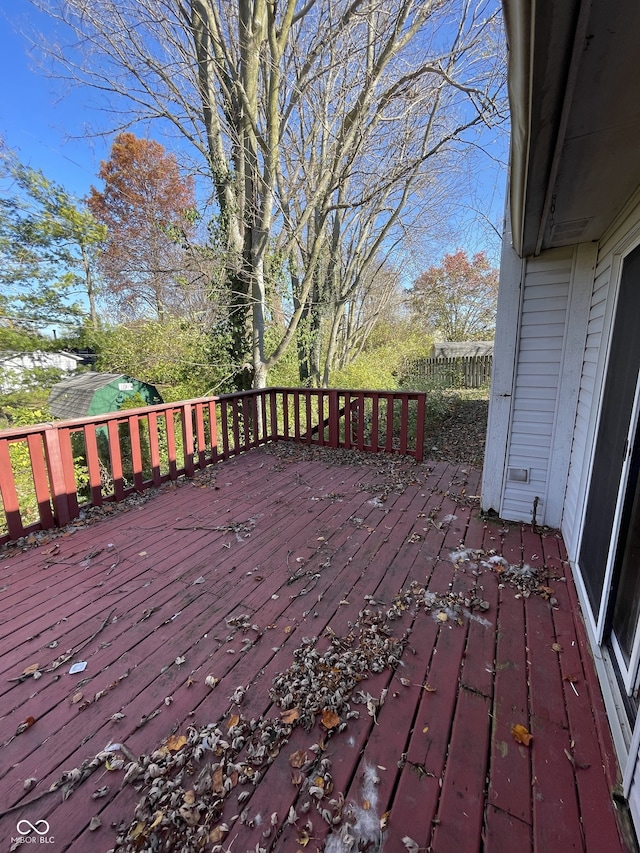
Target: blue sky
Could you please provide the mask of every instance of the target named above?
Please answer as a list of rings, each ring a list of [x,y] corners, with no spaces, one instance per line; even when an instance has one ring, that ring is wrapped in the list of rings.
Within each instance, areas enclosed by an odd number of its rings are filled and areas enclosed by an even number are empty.
[[[48,22],[27,0],[2,0],[0,11],[0,77],[3,81],[2,94],[0,101],[0,133],[9,147],[17,152],[22,162],[44,172],[47,177],[55,180],[75,195],[81,197],[87,194],[92,183],[97,183],[97,172],[101,160],[107,158],[110,142],[101,138],[82,138],[87,120],[91,120],[91,115],[87,113],[85,95],[80,89],[65,94],[64,83],[49,78],[36,68],[36,60],[29,56],[29,40],[19,33],[21,27],[37,26],[45,30]]]
[[[19,31],[33,29],[47,33],[51,28],[50,20],[35,9],[28,0],[2,0],[0,8],[0,75],[4,82],[0,106],[0,132],[8,146],[16,151],[22,162],[44,172],[47,177],[60,183],[79,199],[87,195],[91,184],[99,184],[97,173],[101,160],[108,158],[111,138],[92,135],[86,131],[100,119],[100,115],[89,107],[94,95],[89,89],[67,89],[64,83],[48,77],[45,72],[37,67],[37,57],[30,56],[28,39]],[[450,245],[441,245],[434,251],[447,252],[466,247],[470,253],[486,248],[492,260],[497,264],[499,251],[499,240],[486,225],[478,224],[470,207],[480,206],[497,225],[502,216],[505,182],[505,173],[482,155],[476,164],[482,179],[459,199],[460,211]],[[488,143],[492,156],[506,160],[506,134],[497,143],[492,133],[495,141]],[[418,264],[437,262],[438,258],[419,258]]]

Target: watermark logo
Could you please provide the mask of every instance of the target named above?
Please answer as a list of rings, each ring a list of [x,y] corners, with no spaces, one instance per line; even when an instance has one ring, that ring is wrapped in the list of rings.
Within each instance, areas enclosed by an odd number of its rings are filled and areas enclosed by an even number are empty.
[[[44,819],[40,819],[33,822],[26,819],[21,819],[16,826],[17,836],[11,839],[12,845],[11,850],[17,849],[18,845],[29,844],[53,844],[55,840],[54,837],[49,835],[50,829],[50,825],[48,821]]]
[[[42,819],[33,824],[29,821],[24,819],[18,822],[16,829],[19,834],[24,836],[34,832],[41,836],[48,835],[50,829],[50,825],[46,820]]]

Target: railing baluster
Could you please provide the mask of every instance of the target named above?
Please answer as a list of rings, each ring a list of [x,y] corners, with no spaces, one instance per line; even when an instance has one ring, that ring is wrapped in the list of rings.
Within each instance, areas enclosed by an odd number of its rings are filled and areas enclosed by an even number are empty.
[[[220,403],[223,450],[222,458],[226,459],[230,457],[229,435],[227,401],[223,399]]]
[[[67,490],[67,484],[61,450],[61,431],[50,425],[44,432],[45,454],[56,521],[59,526],[64,526],[71,520],[71,516]]]
[[[193,418],[193,408],[191,404],[187,402],[182,405],[179,411],[181,419],[183,442],[184,470],[188,477],[193,475],[195,469],[194,462],[194,441]]]
[[[300,392],[296,389],[293,393],[294,415],[294,441],[300,443],[301,433],[300,406]]]
[[[102,478],[103,460],[109,464],[114,486],[113,500],[121,500],[134,489],[141,490],[194,471],[267,442],[285,440],[378,452],[382,450],[412,454],[419,462],[423,457],[426,394],[411,392],[384,392],[331,389],[302,389],[270,388],[211,398],[142,408],[51,425],[37,425],[4,432],[0,437],[0,480],[8,534],[0,534],[0,542],[55,523],[63,526],[79,513],[72,435],[83,436],[91,506],[103,503]],[[10,443],[26,443],[30,456],[31,486],[38,506],[39,522],[26,525],[21,511],[19,491],[11,463]],[[177,459],[176,416],[181,418],[181,435],[184,466]],[[416,406],[415,447],[413,430],[409,437],[410,417]],[[386,412],[386,434],[381,444],[381,421]],[[395,404],[399,403],[399,428],[394,427]],[[151,479],[146,478],[147,451],[150,457]],[[222,433],[222,452],[218,452],[219,429]],[[370,429],[367,416],[370,401],[371,416]],[[210,420],[207,431],[205,410]],[[168,462],[168,473],[165,468],[165,451]],[[212,449],[207,450],[207,435]],[[33,498],[27,507],[32,511]]]
[[[365,398],[364,393],[359,392],[357,396],[357,412],[358,414],[356,426],[356,434],[357,446],[360,451],[364,451],[365,444],[364,441],[365,415]]]
[[[249,399],[245,395],[242,399],[243,432],[244,440],[241,448],[245,451],[251,448],[250,433]]]
[[[270,393],[270,416],[271,420],[270,427],[270,434],[269,436],[271,441],[277,441],[278,435],[278,415],[277,406],[276,391],[272,390]]]
[[[425,423],[426,401],[426,397],[424,394],[416,395],[417,405],[416,438],[415,437],[416,444],[415,457],[417,462],[422,462],[424,455],[424,435]]]
[[[122,500],[125,494],[121,452],[119,433],[119,423],[113,419],[108,422],[109,452],[111,466],[111,470],[114,487],[114,496],[117,501]]]
[[[130,437],[132,466],[133,478],[135,489],[139,491],[143,490],[143,471],[141,446],[139,424],[139,416],[135,415],[131,415],[128,419],[129,433]]]
[[[344,391],[344,440],[343,445],[346,449],[350,449],[352,445],[351,438],[352,427],[351,418],[352,413],[351,410],[351,395],[349,391]]]
[[[256,447],[259,443],[259,417],[258,396],[262,402],[265,393],[261,391],[251,395],[250,402],[252,426],[252,440],[251,447]]]
[[[197,451],[198,455],[198,467],[203,470],[206,466],[206,460],[205,449],[206,443],[205,439],[204,418],[204,405],[198,402],[194,407],[195,426]]]
[[[233,447],[232,454],[237,455],[240,451],[240,423],[239,412],[240,400],[234,397],[231,401],[232,422],[233,440]]]
[[[375,393],[372,397],[372,420],[371,443],[372,452],[377,453],[380,449],[378,444],[379,430],[379,395]]]
[[[336,449],[339,445],[339,396],[337,390],[331,389],[329,392],[329,446]]]
[[[318,442],[320,446],[325,446],[325,393],[322,389],[317,392],[318,416]]]
[[[89,479],[89,485],[91,497],[91,504],[95,506],[101,506],[103,502],[101,484],[102,483],[95,424],[86,424],[83,429],[86,459]]]
[[[267,393],[263,390],[260,394],[261,427],[259,439],[259,443],[264,443],[268,440],[267,425]]]
[[[172,408],[166,411],[165,422],[167,441],[168,462],[169,472],[169,477],[173,480],[177,479],[177,455],[175,435],[174,408]]]
[[[285,440],[289,440],[289,408],[288,410],[289,402],[289,394],[285,389],[282,393],[283,405],[283,433],[281,437]]]
[[[209,413],[209,424],[211,448],[211,462],[217,462],[218,458],[218,449],[217,410],[218,402],[214,401],[208,403]]]
[[[409,402],[407,394],[403,394],[401,397],[401,414],[400,437],[400,446],[399,444],[400,453],[406,455],[407,451],[408,414],[408,404]]]
[[[31,433],[27,438],[31,466],[40,522],[43,529],[48,529],[54,527],[54,520],[50,500],[50,494],[45,461],[43,444],[41,435]]]
[[[158,420],[158,415],[155,411],[149,413],[148,424],[149,422],[149,438],[151,462],[153,484],[157,487],[162,483],[162,477],[160,459],[159,431]]]
[[[305,432],[306,436],[306,443],[311,446],[312,440],[312,395],[310,389],[305,389],[305,406],[306,428]]]
[[[0,439],[0,486],[9,536],[13,539],[19,538],[23,533],[23,527],[12,465],[9,450],[9,444],[7,440]]]
[[[385,451],[389,453],[393,453],[393,437],[394,425],[393,421],[394,417],[394,395],[390,394],[385,395],[387,404],[386,427],[386,436]]]

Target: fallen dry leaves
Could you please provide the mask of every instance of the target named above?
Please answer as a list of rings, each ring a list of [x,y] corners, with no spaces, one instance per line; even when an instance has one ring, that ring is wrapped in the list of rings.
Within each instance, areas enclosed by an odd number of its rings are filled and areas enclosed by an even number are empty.
[[[329,730],[334,728],[339,725],[340,721],[340,717],[336,712],[331,709],[325,708],[322,712],[321,716],[321,720],[322,724],[325,728]]]
[[[515,741],[525,746],[529,746],[533,738],[533,736],[526,727],[520,724],[515,724],[512,729],[512,735]]]

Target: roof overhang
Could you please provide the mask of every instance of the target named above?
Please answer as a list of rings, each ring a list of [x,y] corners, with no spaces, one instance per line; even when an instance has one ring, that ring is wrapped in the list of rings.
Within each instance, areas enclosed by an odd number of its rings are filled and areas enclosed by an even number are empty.
[[[503,0],[509,52],[509,93],[512,123],[510,197],[514,247],[521,256],[537,254],[543,249],[599,239],[640,183],[640,74],[638,68],[640,37],[640,2],[632,0]]]

